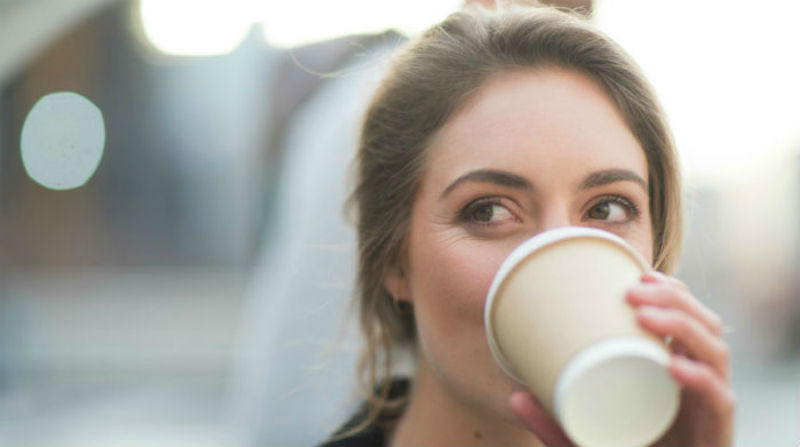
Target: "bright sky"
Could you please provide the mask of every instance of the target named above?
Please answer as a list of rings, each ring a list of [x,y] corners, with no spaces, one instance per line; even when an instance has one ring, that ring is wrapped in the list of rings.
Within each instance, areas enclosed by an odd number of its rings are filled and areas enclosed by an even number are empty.
[[[656,88],[670,119],[688,179],[693,184],[720,184],[735,180],[746,170],[790,156],[800,150],[800,2],[793,0],[763,0],[759,2],[712,0],[697,1],[681,0],[667,2],[651,0],[595,0],[595,22],[628,50],[640,64]],[[141,0],[142,20],[146,34],[154,46],[169,54],[186,55],[221,54],[235,49],[253,25],[263,26],[265,37],[271,45],[287,47],[347,34],[380,30],[392,27],[408,33],[414,33],[441,19],[460,5],[462,0],[341,0],[337,1],[315,0],[296,1],[254,0]]]
[[[734,181],[747,171],[797,153],[800,148],[800,2],[793,0],[765,0],[754,2],[713,0],[660,2],[636,0],[596,0],[596,23],[628,50],[639,63],[654,85],[669,116],[688,179],[695,183],[726,183]]]

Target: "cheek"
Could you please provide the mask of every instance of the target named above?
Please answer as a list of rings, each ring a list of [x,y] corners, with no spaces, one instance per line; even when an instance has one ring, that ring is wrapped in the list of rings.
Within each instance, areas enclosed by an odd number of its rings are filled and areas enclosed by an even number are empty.
[[[416,239],[409,253],[412,272],[410,284],[418,334],[418,342],[428,367],[459,400],[479,408],[492,407],[496,413],[507,412],[506,399],[514,385],[505,375],[493,359],[486,340],[483,314],[486,297],[495,273],[504,259],[513,248],[513,244],[496,241],[481,241],[461,236],[453,238],[443,234],[427,233],[427,237]]]
[[[458,336],[466,331],[483,330],[483,308],[493,276],[507,253],[485,241],[479,241],[463,238],[453,239],[444,234],[428,233],[428,236],[418,239],[411,254],[411,265],[412,271],[411,292],[417,312],[418,323],[424,331],[439,334],[443,337]]]

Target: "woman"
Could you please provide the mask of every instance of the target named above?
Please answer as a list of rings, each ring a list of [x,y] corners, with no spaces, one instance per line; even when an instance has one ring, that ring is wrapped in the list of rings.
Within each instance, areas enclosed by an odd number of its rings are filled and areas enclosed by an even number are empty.
[[[517,7],[501,11],[474,10],[455,14],[414,41],[397,56],[365,116],[358,157],[358,184],[350,200],[357,212],[360,263],[357,287],[362,329],[367,341],[360,372],[368,390],[376,390],[363,408],[333,439],[332,445],[569,445],[568,439],[530,393],[520,389],[493,361],[484,336],[483,306],[492,278],[502,261],[519,243],[543,231],[567,225],[593,226],[619,235],[642,253],[655,269],[626,295],[643,328],[661,337],[671,336],[674,355],[668,370],[683,388],[679,416],[659,445],[722,445],[731,444],[734,398],[729,384],[727,351],[718,317],[700,304],[683,284],[667,275],[677,263],[681,234],[681,201],[677,158],[663,112],[638,68],[616,44],[581,20],[561,12]],[[391,379],[400,352],[411,352],[416,369],[410,380]]]

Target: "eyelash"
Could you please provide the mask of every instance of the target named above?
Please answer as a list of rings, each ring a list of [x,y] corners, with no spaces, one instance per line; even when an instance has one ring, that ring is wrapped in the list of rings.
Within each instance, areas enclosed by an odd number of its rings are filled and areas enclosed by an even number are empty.
[[[632,220],[636,219],[640,216],[641,212],[638,206],[633,202],[625,197],[620,195],[613,194],[600,197],[589,209],[591,209],[598,205],[602,203],[608,202],[612,202],[621,205],[626,208]]]
[[[472,213],[480,207],[491,206],[501,206],[508,208],[499,197],[484,197],[471,202],[464,207],[459,214],[459,221],[465,222],[476,225],[489,226],[499,224],[496,222],[480,222],[472,220]]]
[[[471,214],[480,207],[487,206],[503,206],[509,208],[502,203],[501,199],[494,197],[484,197],[471,202],[464,207],[459,214],[459,220],[465,222],[477,225],[489,226],[498,224],[494,222],[480,222],[472,220]],[[620,195],[613,194],[600,197],[589,208],[590,210],[601,203],[612,202],[623,206],[629,214],[631,220],[635,220],[640,216],[641,212],[639,208],[636,204],[625,197]],[[629,222],[621,222],[624,224]]]

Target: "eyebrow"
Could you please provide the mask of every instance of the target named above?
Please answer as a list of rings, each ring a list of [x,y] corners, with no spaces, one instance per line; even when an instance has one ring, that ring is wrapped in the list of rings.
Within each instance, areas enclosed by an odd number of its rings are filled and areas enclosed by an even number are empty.
[[[595,172],[585,178],[579,189],[583,190],[605,185],[621,181],[630,181],[635,183],[642,187],[647,193],[648,189],[648,183],[641,177],[632,171],[623,169],[608,169]]]
[[[439,200],[444,198],[458,186],[463,183],[468,182],[473,182],[490,183],[522,190],[534,190],[533,186],[528,180],[521,176],[507,171],[487,169],[482,169],[469,172],[459,177],[443,190]],[[579,187],[580,190],[589,189],[621,181],[630,181],[639,185],[646,191],[648,191],[648,186],[647,182],[634,172],[623,169],[608,169],[595,172],[586,177]]]
[[[486,169],[472,171],[461,176],[449,185],[441,194],[440,199],[442,199],[455,189],[459,185],[466,182],[474,182],[491,183],[517,189],[533,190],[533,185],[529,182],[525,178],[507,171]]]

